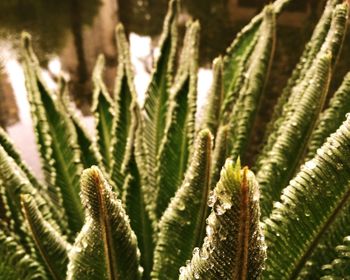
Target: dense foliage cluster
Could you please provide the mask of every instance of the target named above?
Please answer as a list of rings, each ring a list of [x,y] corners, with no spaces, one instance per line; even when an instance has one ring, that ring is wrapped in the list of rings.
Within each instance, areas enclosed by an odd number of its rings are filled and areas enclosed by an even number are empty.
[[[177,64],[177,0],[171,0],[159,44],[160,54],[157,58],[142,109],[137,101],[127,40],[120,24],[116,30],[118,49],[118,68],[114,94],[109,94],[103,81],[104,57],[100,57],[93,72],[94,90],[92,110],[95,121],[94,139],[87,133],[70,101],[65,80],[61,80],[57,92],[50,91],[45,83],[28,34],[23,34],[23,65],[37,144],[46,181],[40,183],[21,159],[5,131],[0,131],[0,279],[131,279],[350,279],[350,117],[345,115],[350,111],[350,73],[326,106],[328,89],[342,45],[347,25],[348,5],[336,0],[329,0],[312,36],[279,99],[267,129],[263,145],[251,170],[244,166],[252,136],[261,99],[268,95],[264,91],[274,53],[276,18],[289,0],[278,0],[264,8],[237,36],[224,56],[217,58],[213,64],[213,81],[201,119],[196,118],[199,22],[189,22]]]

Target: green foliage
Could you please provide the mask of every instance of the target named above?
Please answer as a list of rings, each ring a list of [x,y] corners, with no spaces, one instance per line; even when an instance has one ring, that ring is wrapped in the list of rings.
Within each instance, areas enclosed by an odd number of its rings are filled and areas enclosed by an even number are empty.
[[[171,0],[160,40],[160,55],[156,59],[144,105],[140,108],[133,82],[134,78],[127,39],[122,25],[117,26],[118,67],[114,93],[110,95],[103,81],[104,58],[100,55],[93,74],[94,90],[92,111],[95,119],[94,138],[90,136],[69,101],[66,82],[62,79],[56,92],[49,90],[42,77],[38,61],[31,47],[29,35],[23,34],[23,65],[37,144],[46,182],[39,182],[23,161],[5,131],[0,131],[0,279],[21,279],[133,279],[340,279],[350,279],[349,237],[350,231],[350,115],[350,78],[349,73],[326,107],[328,89],[340,51],[347,25],[348,5],[337,0],[329,0],[308,44],[281,95],[267,129],[263,146],[253,167],[256,176],[245,165],[247,149],[255,132],[256,116],[262,98],[268,98],[264,92],[274,52],[277,15],[290,0],[278,0],[264,8],[237,36],[225,54],[213,62],[213,82],[202,118],[196,120],[199,22],[188,22],[181,54],[177,49],[177,31],[178,1]],[[177,68],[175,61],[178,53],[179,61]]]

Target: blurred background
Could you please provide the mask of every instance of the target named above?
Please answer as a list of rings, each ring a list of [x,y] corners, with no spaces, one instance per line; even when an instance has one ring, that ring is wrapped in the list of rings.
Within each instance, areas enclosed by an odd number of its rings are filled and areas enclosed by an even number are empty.
[[[156,48],[169,0],[7,0],[0,2],[0,125],[7,130],[29,165],[38,173],[40,168],[35,151],[35,142],[32,130],[29,107],[26,97],[23,73],[19,62],[20,54],[20,33],[25,30],[32,35],[35,50],[45,71],[45,75],[50,87],[55,88],[55,79],[62,70],[68,78],[72,98],[81,112],[86,124],[92,127],[92,121],[89,117],[92,91],[91,73],[97,57],[101,52],[105,55],[107,63],[105,74],[105,83],[112,92],[115,76],[117,51],[115,42],[114,29],[118,22],[122,22],[129,36],[132,60],[135,70],[135,83],[141,102],[148,83],[153,60],[153,54]],[[200,94],[199,107],[205,102],[205,95],[211,83],[211,65],[214,58],[225,51],[239,30],[270,1],[260,0],[182,0],[179,23],[180,43],[185,30],[185,22],[190,19],[199,19],[201,26],[200,64],[198,89]],[[312,30],[322,12],[325,1],[317,0],[294,0],[278,19],[276,52],[267,89],[268,96],[265,100],[260,113],[262,120],[262,130],[272,111],[272,107],[286,82],[302,51],[306,41],[310,38]],[[349,36],[347,36],[343,50],[331,88],[336,89],[350,65],[349,56],[343,55],[349,52]]]

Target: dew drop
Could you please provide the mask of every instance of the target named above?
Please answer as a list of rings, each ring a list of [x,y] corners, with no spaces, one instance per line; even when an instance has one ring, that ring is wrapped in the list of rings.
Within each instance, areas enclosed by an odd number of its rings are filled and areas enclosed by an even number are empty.
[[[217,199],[217,198],[213,191],[212,190],[209,194],[208,201],[207,205],[210,207],[214,207],[213,206],[215,203]]]
[[[180,211],[184,211],[186,207],[183,201],[180,200],[179,202],[178,200],[177,207]]]
[[[215,207],[215,212],[218,216],[223,215],[226,211],[227,210],[220,205],[221,204],[216,204]]]
[[[314,169],[317,165],[316,164],[314,160],[311,160],[305,163],[305,167],[310,170]]]

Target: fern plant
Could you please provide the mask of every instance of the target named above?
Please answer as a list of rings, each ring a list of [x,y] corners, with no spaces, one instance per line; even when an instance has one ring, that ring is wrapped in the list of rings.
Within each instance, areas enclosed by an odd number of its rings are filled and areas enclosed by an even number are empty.
[[[177,1],[171,0],[159,45],[160,50],[142,108],[137,101],[127,40],[121,24],[116,29],[119,62],[114,93],[110,95],[103,81],[104,57],[99,57],[93,74],[94,88],[92,111],[95,118],[94,138],[87,132],[69,101],[66,82],[62,79],[56,92],[49,90],[45,83],[28,34],[23,35],[23,65],[37,144],[46,182],[38,181],[23,161],[6,133],[0,129],[0,279],[284,279],[350,279],[349,239],[350,229],[350,117],[346,115],[350,110],[350,74],[346,75],[344,81],[325,107],[328,89],[340,51],[347,25],[348,5],[336,0],[329,0],[312,36],[279,99],[267,129],[263,145],[251,170],[244,166],[254,128],[261,98],[267,98],[264,91],[274,53],[276,18],[289,0],[278,0],[264,8],[237,36],[225,54],[213,62],[213,82],[202,118],[196,119],[199,23],[189,21],[177,68]]]

